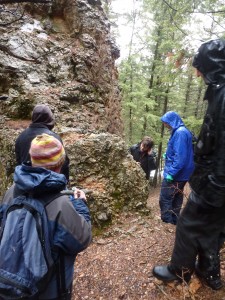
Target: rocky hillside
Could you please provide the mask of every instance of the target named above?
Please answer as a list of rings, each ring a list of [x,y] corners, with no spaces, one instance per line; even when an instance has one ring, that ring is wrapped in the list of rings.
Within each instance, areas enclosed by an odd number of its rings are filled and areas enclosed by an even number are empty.
[[[148,184],[144,178],[144,174],[138,164],[133,161],[123,140],[123,125],[121,119],[121,99],[118,84],[118,73],[114,62],[119,56],[119,51],[110,35],[110,25],[99,0],[57,0],[44,4],[38,4],[26,3],[16,7],[12,5],[5,6],[5,12],[0,14],[1,24],[6,25],[0,27],[0,130],[0,180],[1,194],[12,181],[12,176],[15,165],[14,142],[19,133],[29,125],[32,108],[38,103],[44,103],[49,105],[53,111],[56,119],[56,126],[54,130],[62,136],[71,161],[71,183],[92,191],[89,195],[93,219],[96,224],[104,224],[110,222],[121,209],[134,209],[146,212],[146,204],[148,193]]]

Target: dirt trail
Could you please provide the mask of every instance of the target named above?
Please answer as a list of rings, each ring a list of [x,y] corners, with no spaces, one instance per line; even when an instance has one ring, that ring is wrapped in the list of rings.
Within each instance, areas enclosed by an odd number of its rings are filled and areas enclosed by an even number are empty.
[[[187,299],[195,300],[199,299],[210,300],[225,300],[225,287],[216,292],[201,283],[194,274],[189,286],[173,283],[166,285],[155,279],[152,275],[151,270],[155,264],[166,264],[169,262],[173,245],[175,233],[175,226],[161,222],[159,214],[158,200],[159,194],[158,188],[150,192],[148,204],[151,209],[151,216],[141,216],[135,213],[124,213],[118,218],[117,222],[107,229],[102,236],[95,237],[92,243],[87,250],[78,255],[75,267],[75,274],[73,294],[73,300],[115,300],[119,299],[130,300],[164,300]],[[225,251],[222,250],[222,277],[225,282],[225,266],[223,262],[225,259]],[[187,187],[185,193],[186,198],[189,191]]]

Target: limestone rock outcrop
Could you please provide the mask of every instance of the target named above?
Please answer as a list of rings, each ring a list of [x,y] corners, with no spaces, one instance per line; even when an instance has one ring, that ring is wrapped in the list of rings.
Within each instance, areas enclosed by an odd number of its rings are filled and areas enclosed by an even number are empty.
[[[94,222],[99,225],[107,223],[115,218],[118,211],[125,208],[146,211],[145,207],[148,195],[148,184],[140,167],[127,152],[127,147],[123,140],[123,124],[121,120],[121,98],[118,83],[118,73],[114,62],[119,56],[119,51],[110,34],[110,25],[99,0],[58,0],[43,4],[34,4],[30,3],[20,4],[24,15],[13,23],[12,14],[6,15],[0,15],[0,21],[8,25],[0,28],[0,123],[0,184],[1,196],[5,189],[12,181],[12,176],[15,165],[14,142],[19,133],[29,125],[32,110],[35,104],[40,103],[48,104],[54,113],[56,120],[55,131],[61,135],[71,160],[71,184],[90,190],[89,199]],[[13,5],[9,5],[8,10],[13,9]]]

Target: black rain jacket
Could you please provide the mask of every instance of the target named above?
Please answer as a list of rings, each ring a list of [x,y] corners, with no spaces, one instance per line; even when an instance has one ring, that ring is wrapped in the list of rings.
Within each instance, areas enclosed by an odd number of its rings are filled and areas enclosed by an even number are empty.
[[[51,111],[47,106],[43,105],[37,105],[33,111],[32,118],[32,122],[27,129],[26,129],[20,134],[16,140],[15,146],[16,162],[17,165],[21,165],[24,162],[30,161],[29,149],[32,141],[36,136],[44,133],[53,136],[57,139],[63,144],[63,143],[59,135],[50,130],[54,127],[54,120],[53,115]],[[66,158],[61,170],[61,173],[64,174],[69,183],[69,159],[66,154]]]
[[[193,66],[199,70],[203,75],[205,82],[208,86],[205,95],[204,99],[208,101],[208,105],[199,136],[196,144],[194,153],[195,157],[195,170],[190,180],[190,184],[192,189],[204,203],[208,204],[215,207],[222,207],[225,203],[225,40],[212,40],[205,43],[201,46],[193,61]]]
[[[151,171],[156,169],[156,165],[154,155],[152,154],[149,155],[148,153],[140,151],[140,144],[142,143],[139,143],[132,146],[131,146],[129,150],[135,161],[139,162],[146,175],[146,179],[149,179]]]

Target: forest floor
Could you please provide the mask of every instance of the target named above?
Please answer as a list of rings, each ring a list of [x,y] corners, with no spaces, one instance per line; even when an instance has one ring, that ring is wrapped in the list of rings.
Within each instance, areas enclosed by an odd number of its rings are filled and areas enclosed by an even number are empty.
[[[123,213],[114,225],[113,223],[101,236],[94,237],[91,245],[83,252],[79,254],[76,261],[73,294],[72,300],[137,300],[141,299],[146,300],[173,300],[177,299],[188,300],[225,300],[225,287],[216,292],[203,284],[194,274],[189,285],[176,282],[164,284],[152,276],[152,268],[156,265],[169,264],[174,241],[176,226],[164,223],[160,219],[160,215],[158,202],[159,196],[159,187],[150,192],[148,203],[152,213],[148,216],[141,216],[137,213]],[[221,252],[221,274],[225,286],[225,248]],[[187,198],[189,191],[188,187],[185,190],[185,199]]]

